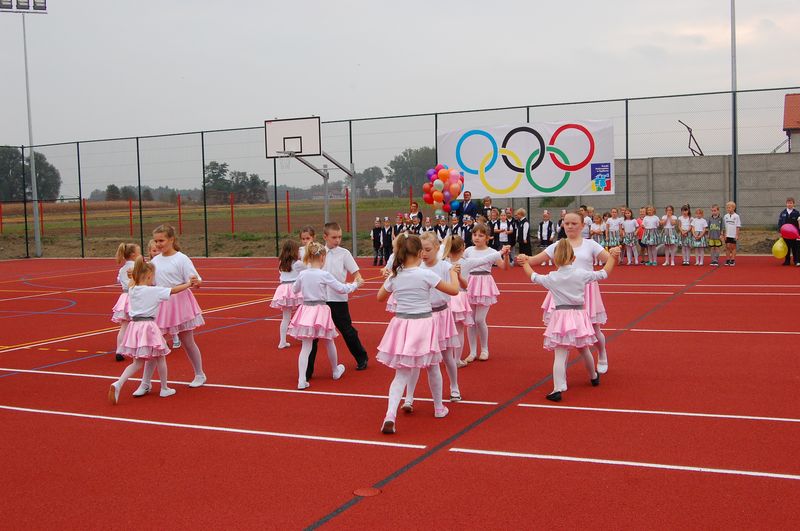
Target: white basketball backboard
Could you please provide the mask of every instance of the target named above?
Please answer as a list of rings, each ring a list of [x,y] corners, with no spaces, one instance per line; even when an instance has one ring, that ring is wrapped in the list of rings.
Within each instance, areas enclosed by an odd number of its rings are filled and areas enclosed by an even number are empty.
[[[320,117],[303,118],[272,120],[265,121],[265,146],[267,158],[280,158],[292,155],[299,156],[317,156],[322,154],[321,146]]]

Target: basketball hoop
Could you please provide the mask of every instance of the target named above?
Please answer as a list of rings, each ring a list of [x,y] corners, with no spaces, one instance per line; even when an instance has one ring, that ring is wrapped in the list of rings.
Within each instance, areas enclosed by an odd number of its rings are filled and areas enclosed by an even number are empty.
[[[279,162],[280,167],[282,170],[286,170],[290,169],[291,164],[291,160],[297,153],[296,151],[292,151],[286,150],[288,151],[277,151]]]

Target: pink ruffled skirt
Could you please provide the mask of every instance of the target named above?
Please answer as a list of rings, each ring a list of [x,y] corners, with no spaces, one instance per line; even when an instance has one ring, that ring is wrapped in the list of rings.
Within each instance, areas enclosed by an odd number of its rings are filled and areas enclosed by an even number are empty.
[[[469,303],[474,306],[488,306],[496,304],[498,295],[500,294],[492,275],[470,275],[468,283],[467,291]]]
[[[200,307],[190,289],[188,289],[174,295],[171,295],[169,299],[161,303],[159,309],[155,322],[163,333],[176,334],[188,330],[192,330],[197,327],[205,324]]]
[[[598,282],[591,282],[585,286],[584,297],[584,303],[590,319],[590,322],[594,324],[605,324],[607,320],[606,310],[601,295]],[[548,292],[543,302],[541,307],[543,311],[543,321],[546,326],[549,322],[550,314],[554,311],[555,307],[551,294]]]
[[[452,296],[450,300],[450,310],[456,323],[460,323],[466,326],[474,326],[474,320],[472,314],[472,308],[469,302],[467,292],[460,290],[458,296]]]
[[[452,313],[449,307],[445,309],[431,314],[435,322],[435,326],[439,333],[439,340],[440,350],[444,351],[449,348],[458,348],[462,346]]]
[[[332,339],[339,336],[332,321],[330,308],[325,304],[320,305],[301,305],[294,314],[290,322],[288,329],[288,334],[298,339]]]
[[[292,288],[293,283],[282,283],[277,287],[270,304],[270,308],[283,309],[287,308],[292,309],[299,307],[303,301],[302,292],[295,293]]]
[[[386,307],[386,311],[392,313],[396,313],[397,303],[394,297],[394,293],[390,293],[388,300],[387,298]]]
[[[161,331],[154,321],[131,321],[126,329],[116,353],[131,358],[152,359],[167,355],[171,352],[165,341]]]
[[[442,361],[441,348],[440,342],[441,338],[437,329],[437,321],[432,317],[417,319],[408,319],[393,317],[388,326],[378,347],[377,361],[391,368],[426,368]]]
[[[597,341],[587,310],[563,309],[552,312],[544,334],[544,348],[548,350],[554,350],[558,347],[567,348],[581,348],[590,346]]]
[[[116,323],[120,323],[124,321],[130,321],[129,310],[129,303],[128,294],[124,292],[120,294],[120,295],[116,303],[112,309],[112,316],[111,320]]]

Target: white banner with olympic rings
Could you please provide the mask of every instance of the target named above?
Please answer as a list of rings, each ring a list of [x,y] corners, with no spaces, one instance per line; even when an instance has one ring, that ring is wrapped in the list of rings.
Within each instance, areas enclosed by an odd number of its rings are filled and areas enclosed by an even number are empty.
[[[554,123],[547,122],[495,127],[464,129],[438,133],[438,160],[450,168],[455,168],[464,175],[464,189],[472,192],[473,197],[490,196],[494,198],[606,195],[615,192],[613,125],[611,119]]]

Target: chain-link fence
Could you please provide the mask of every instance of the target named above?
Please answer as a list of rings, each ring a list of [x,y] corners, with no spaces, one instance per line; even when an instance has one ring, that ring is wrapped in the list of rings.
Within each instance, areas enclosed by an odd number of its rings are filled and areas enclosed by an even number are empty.
[[[686,203],[704,207],[734,199],[745,226],[772,228],[787,195],[799,195],[800,153],[789,153],[783,125],[784,97],[800,87],[736,92],[738,128],[733,127],[733,94],[725,92],[554,104],[322,122],[322,149],[346,165],[352,163],[357,174],[355,185],[336,166],[329,167],[327,181],[298,162],[267,160],[264,155],[264,127],[259,127],[76,142],[35,146],[38,200],[34,208],[30,177],[30,146],[0,147],[0,259],[34,256],[34,216],[38,217],[43,256],[111,256],[120,241],[132,241],[146,245],[154,228],[163,223],[173,224],[179,233],[183,249],[193,256],[275,256],[280,240],[309,224],[319,229],[327,219],[341,223],[346,243],[356,231],[359,254],[371,253],[369,234],[376,218],[391,217],[408,210],[410,200],[417,200],[426,214],[433,214],[421,200],[425,171],[437,163],[437,133],[454,129],[535,122],[605,119],[613,120],[616,182],[615,194],[590,198],[600,211],[625,204],[635,208],[652,203],[658,208]],[[580,197],[535,197],[494,202],[500,206],[526,207],[534,221],[543,209],[573,208],[589,199]],[[325,159],[310,156],[309,161],[322,169]],[[350,209],[357,213],[355,227],[350,227]]]

